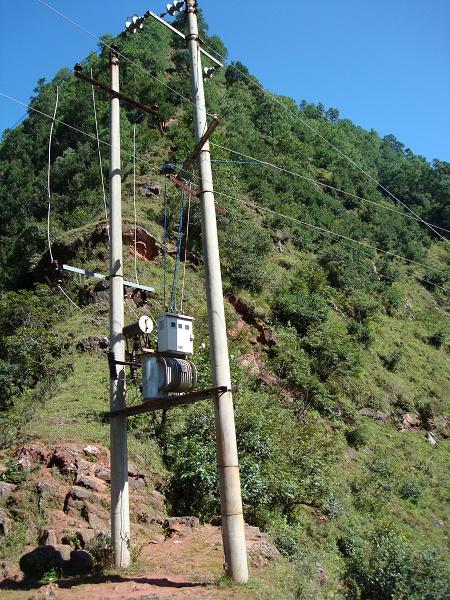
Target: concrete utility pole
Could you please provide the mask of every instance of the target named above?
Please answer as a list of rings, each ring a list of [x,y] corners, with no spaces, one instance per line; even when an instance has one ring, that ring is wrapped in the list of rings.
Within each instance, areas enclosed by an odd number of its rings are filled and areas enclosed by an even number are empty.
[[[231,390],[216,398],[215,405],[216,437],[221,507],[222,531],[226,572],[237,582],[244,583],[248,582],[248,568],[237,449],[233,405]],[[203,245],[205,265],[206,289],[213,384],[231,389],[231,382],[219,252],[209,143],[206,142],[199,154],[199,168],[201,180],[201,190],[200,195]],[[195,0],[187,0],[187,22],[186,39],[188,43],[190,56],[196,142],[200,140],[207,128],[207,119]]]
[[[112,95],[110,103],[110,269],[110,352],[114,354],[115,360],[125,362],[125,341],[122,331],[124,324],[122,233],[121,192],[120,120],[120,100]],[[111,416],[110,421],[111,490],[111,534],[116,568],[128,567],[130,560],[130,533],[129,510],[128,471],[127,416]],[[116,411],[125,407],[125,371],[123,365],[117,365],[117,378],[110,379],[110,411]],[[115,91],[119,91],[119,63],[117,53],[112,49],[110,56],[110,86]]]

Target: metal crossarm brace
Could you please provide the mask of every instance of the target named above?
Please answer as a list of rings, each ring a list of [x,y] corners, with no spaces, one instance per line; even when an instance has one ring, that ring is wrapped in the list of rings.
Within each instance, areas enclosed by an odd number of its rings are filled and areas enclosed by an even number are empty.
[[[185,172],[192,163],[196,158],[219,124],[220,122],[218,116],[214,115],[212,120],[207,129],[195,146],[193,150],[186,160],[183,163],[176,177],[178,179],[182,178],[182,173]]]
[[[146,113],[155,115],[159,114],[157,110],[152,108],[121,93],[113,90],[107,85],[98,80],[92,78],[86,75],[81,71],[79,66],[76,65],[74,72],[75,77],[85,81],[105,91],[113,97],[117,98],[125,103]]]
[[[150,16],[165,26],[177,35],[186,41],[186,36],[181,32],[166,21],[151,11],[150,10],[145,13],[144,17]],[[200,52],[210,59],[215,65],[221,68],[225,65],[208,52],[201,47],[200,48]]]
[[[186,404],[189,404],[211,398],[216,398],[228,391],[224,385],[219,387],[213,388],[166,398],[153,398],[145,401],[141,404],[134,406],[127,407],[123,409],[104,414],[109,417],[111,416],[122,415],[129,417],[148,412],[152,412],[158,410],[163,410]]]
[[[102,274],[95,272],[75,267],[69,265],[63,264],[62,266],[63,270],[70,272],[77,273],[90,277],[93,277],[102,280],[108,279],[108,277]],[[150,292],[154,292],[155,290],[154,288],[129,281],[125,280],[123,282],[123,286],[131,287],[142,290]]]
[[[169,175],[169,177],[170,181],[179,187],[180,187],[194,197],[199,197],[199,193],[194,190],[174,175]]]

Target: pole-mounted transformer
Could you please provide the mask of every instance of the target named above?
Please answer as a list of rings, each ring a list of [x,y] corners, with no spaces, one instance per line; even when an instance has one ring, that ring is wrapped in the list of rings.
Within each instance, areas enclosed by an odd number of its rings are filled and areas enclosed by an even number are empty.
[[[186,358],[193,354],[193,317],[171,312],[165,312],[157,318],[157,351],[151,348],[150,334],[153,330],[153,320],[147,316],[142,316],[139,321],[123,327],[123,333],[127,341],[127,355],[129,359],[125,364],[130,367],[132,380],[136,381],[136,371],[139,359],[142,370],[142,383],[141,388],[144,401],[167,398],[178,394],[182,394],[192,391],[197,383],[197,370],[194,363]],[[117,362],[110,356],[110,369],[112,361]]]

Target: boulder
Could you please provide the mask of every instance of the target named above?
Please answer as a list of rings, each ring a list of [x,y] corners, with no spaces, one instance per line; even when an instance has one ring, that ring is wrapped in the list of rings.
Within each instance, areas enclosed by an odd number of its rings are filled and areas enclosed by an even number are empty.
[[[39,542],[41,546],[44,546],[49,545],[53,546],[57,545],[58,542],[57,537],[55,530],[49,529],[44,529],[39,538]]]
[[[53,570],[59,570],[66,575],[84,575],[89,573],[93,570],[94,564],[92,556],[86,550],[71,550],[70,546],[66,545],[49,545],[36,548],[30,552],[22,556],[19,563],[20,568],[26,577],[39,580],[47,572]]]
[[[128,465],[128,473],[129,477],[138,478],[145,478],[145,474],[141,471],[131,462],[129,462]]]
[[[49,466],[50,467],[56,466],[62,474],[66,474],[77,473],[78,467],[78,460],[79,452],[72,448],[62,445],[56,446],[50,459]]]
[[[83,448],[83,452],[89,456],[93,457],[97,457],[101,454],[101,450],[96,446],[92,445],[88,445]]]
[[[197,517],[189,516],[184,517],[172,517],[164,520],[163,526],[170,537],[185,530],[189,528],[199,526],[200,522]]]
[[[412,413],[408,413],[404,415],[403,416],[402,421],[403,427],[414,430],[419,430],[421,426],[421,421],[418,415],[416,415]]]
[[[39,510],[42,511],[49,506],[54,503],[58,496],[56,487],[52,482],[45,480],[40,480],[36,485],[36,490],[38,506]]]
[[[73,485],[75,486],[72,486],[69,492],[69,498],[76,500],[82,501],[90,499],[92,496],[92,494],[87,488],[76,485]]]
[[[96,531],[92,529],[84,528],[77,530],[76,534],[79,540],[81,546],[83,547],[90,543],[96,536]]]
[[[139,189],[144,196],[151,197],[159,196],[161,192],[161,188],[159,184],[152,182],[148,182],[150,183],[146,183],[139,185]]]
[[[49,545],[39,547],[25,554],[20,558],[19,565],[21,570],[27,578],[40,579],[47,572],[56,569],[64,571],[66,565],[70,560],[70,556],[71,550],[69,546],[63,545]]]
[[[9,483],[1,481],[0,482],[0,501],[5,500],[16,490],[16,485]]]
[[[70,556],[70,560],[64,569],[65,574],[74,576],[77,575],[85,575],[93,571],[94,566],[94,562],[93,558],[89,552],[83,549],[76,549],[71,552]]]
[[[99,479],[108,483],[110,483],[111,479],[111,472],[109,468],[104,467],[100,467],[96,472],[96,477]]]
[[[369,417],[376,421],[380,421],[382,422],[386,420],[389,416],[387,413],[367,407],[366,407],[359,410],[360,415]]]
[[[281,555],[276,546],[271,543],[267,535],[267,534],[261,532],[258,527],[253,527],[246,525],[245,529],[246,533],[246,538],[248,551],[251,562],[254,567],[259,568],[264,567],[269,562],[275,561],[280,559]]]

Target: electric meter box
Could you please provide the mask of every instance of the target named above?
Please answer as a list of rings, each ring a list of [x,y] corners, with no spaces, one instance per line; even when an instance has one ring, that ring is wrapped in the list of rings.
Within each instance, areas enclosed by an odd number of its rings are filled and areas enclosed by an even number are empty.
[[[193,317],[168,312],[162,314],[157,318],[158,340],[158,352],[163,353],[167,353],[179,356],[193,355],[193,342],[194,338],[193,331]]]

